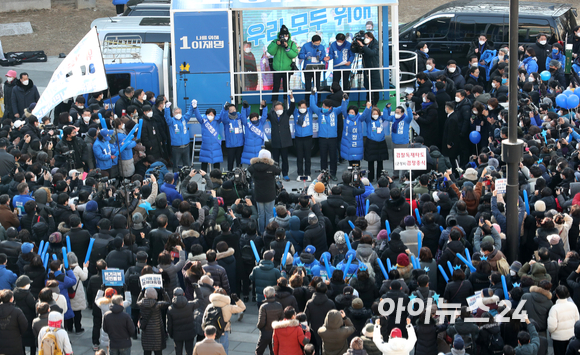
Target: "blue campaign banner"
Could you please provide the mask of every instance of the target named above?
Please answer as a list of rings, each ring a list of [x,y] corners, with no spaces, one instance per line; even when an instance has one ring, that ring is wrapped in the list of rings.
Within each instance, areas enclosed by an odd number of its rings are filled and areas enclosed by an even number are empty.
[[[102,271],[103,283],[106,286],[110,286],[115,287],[120,286],[121,288],[124,284],[124,274],[123,270],[109,269]]]
[[[264,9],[296,8],[313,7],[325,7],[352,6],[353,2],[352,0],[231,0],[230,8],[233,10],[247,10],[259,8]],[[365,5],[373,5],[377,6],[384,5],[393,5],[398,4],[398,0],[364,0]]]
[[[228,26],[228,11],[217,11],[215,12],[177,12],[173,13],[173,17],[175,54],[175,60],[177,72],[202,73],[221,73],[230,71],[229,54],[230,48]]]

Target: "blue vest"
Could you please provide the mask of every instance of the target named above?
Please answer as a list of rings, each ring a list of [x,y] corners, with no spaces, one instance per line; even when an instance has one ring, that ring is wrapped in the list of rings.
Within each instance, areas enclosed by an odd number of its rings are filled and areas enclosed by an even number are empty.
[[[390,134],[390,130],[385,131],[383,123],[386,122],[382,116],[376,120],[372,119],[372,115],[368,115],[365,120],[366,124],[366,134],[367,138],[377,142],[381,142],[385,140],[385,136]]]
[[[195,108],[195,116],[201,126],[202,134],[202,142],[200,152],[200,162],[205,163],[211,163],[211,164],[223,162],[223,156],[221,146],[221,136],[219,133],[219,126],[221,122],[219,116],[216,116],[212,122],[207,119],[205,115],[201,115],[198,108]]]
[[[185,115],[182,115],[182,119],[177,119],[171,116],[170,108],[165,108],[164,116],[170,133],[171,141],[171,146],[181,146],[187,144],[189,144],[190,138],[188,126],[188,122],[193,113],[193,109],[191,105],[190,107]]]
[[[336,107],[332,108],[326,113],[322,113],[322,109],[317,106],[316,99],[316,95],[311,95],[310,98],[311,103],[310,108],[318,117],[318,123],[319,127],[318,134],[319,138],[337,138],[337,123],[338,117],[341,113],[345,112],[349,101],[343,101],[341,107]]]
[[[392,140],[394,144],[409,144],[409,128],[410,122],[413,120],[412,111],[409,107],[405,116],[399,123],[397,128],[391,127],[392,133]],[[395,114],[391,115],[391,110],[386,108],[383,112],[383,118],[384,120],[392,122],[392,124],[395,124],[396,119],[394,115]]]
[[[295,126],[295,137],[308,137],[313,135],[312,119],[313,115],[312,110],[308,108],[302,120],[302,125],[298,125],[298,121],[301,115],[297,107],[293,114]]]

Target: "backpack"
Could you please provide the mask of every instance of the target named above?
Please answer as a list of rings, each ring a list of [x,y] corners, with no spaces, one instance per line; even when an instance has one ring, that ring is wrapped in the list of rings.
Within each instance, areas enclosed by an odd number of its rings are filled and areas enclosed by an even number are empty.
[[[247,265],[255,265],[255,257],[249,241],[249,237],[248,239],[246,234],[241,239],[241,243],[245,243],[247,240],[247,243],[241,247],[241,254],[243,263]]]
[[[506,259],[505,258],[501,258],[496,264],[498,272],[502,275],[506,276],[509,275],[510,267],[510,266]]]
[[[134,297],[138,296],[141,290],[140,281],[140,273],[136,271],[135,267],[132,267],[128,269],[130,272],[128,277],[126,281],[127,287],[132,296]]]
[[[56,335],[58,329],[54,328],[49,328],[43,337],[39,346],[39,351],[38,355],[63,355],[63,352],[58,343]]]
[[[210,306],[206,311],[206,317],[201,327],[204,329],[209,325],[214,326],[217,330],[215,339],[219,339],[224,332],[225,331],[226,323],[223,317],[222,310],[220,307]]]
[[[503,354],[503,350],[504,344],[503,338],[501,336],[500,332],[498,332],[494,334],[490,333],[488,340],[488,349],[491,350],[491,353],[500,355]]]
[[[366,267],[370,277],[375,277],[375,272],[373,267],[369,261],[364,259],[365,258],[360,257],[360,259]],[[369,258],[370,260],[370,256],[369,254]],[[371,254],[372,256],[372,253]]]

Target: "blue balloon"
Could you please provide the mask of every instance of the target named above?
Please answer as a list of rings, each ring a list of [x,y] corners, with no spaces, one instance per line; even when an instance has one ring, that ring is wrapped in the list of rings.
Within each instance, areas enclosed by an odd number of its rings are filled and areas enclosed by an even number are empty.
[[[574,93],[572,90],[568,89],[564,91],[563,94],[568,97],[571,95],[575,94]]]
[[[579,97],[575,95],[572,95],[567,98],[568,109],[572,109],[577,108],[580,102],[580,98]]]
[[[562,108],[567,109],[567,96],[563,94],[559,94],[556,98],[556,104],[557,106]]]
[[[469,137],[470,141],[474,144],[478,144],[480,142],[481,138],[481,134],[477,131],[472,131],[469,135]]]
[[[548,71],[546,70],[541,72],[540,76],[542,80],[542,81],[546,81],[546,82],[550,80],[551,78],[551,73]]]
[[[580,98],[580,87],[578,89],[577,87],[574,91],[574,94]]]

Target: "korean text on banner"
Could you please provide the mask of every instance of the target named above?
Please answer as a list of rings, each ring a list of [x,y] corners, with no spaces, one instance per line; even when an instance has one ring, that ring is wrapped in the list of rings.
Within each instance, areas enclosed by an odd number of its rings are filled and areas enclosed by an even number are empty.
[[[96,29],[94,26],[64,59],[53,74],[49,83],[32,112],[39,120],[46,115],[57,105],[64,100],[88,93],[92,93],[104,90],[108,88],[104,65]]]
[[[106,286],[118,287],[116,286],[122,287],[124,284],[124,272],[123,270],[115,269],[108,269],[102,271],[103,280],[103,284]]]
[[[394,170],[427,170],[427,153],[426,148],[395,148],[394,151],[395,158],[394,163]]]
[[[160,274],[148,274],[146,275],[140,276],[140,281],[142,289],[143,288],[153,287],[154,288],[162,288],[163,286],[162,278]]]
[[[507,184],[507,179],[497,179],[495,183],[495,188],[497,192],[498,193],[502,194],[506,194]]]

